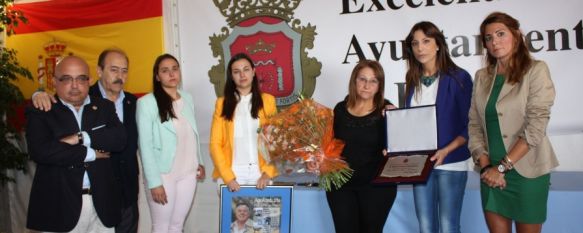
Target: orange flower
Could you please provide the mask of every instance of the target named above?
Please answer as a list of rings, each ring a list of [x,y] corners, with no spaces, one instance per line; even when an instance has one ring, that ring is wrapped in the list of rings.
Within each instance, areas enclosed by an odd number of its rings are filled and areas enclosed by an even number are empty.
[[[277,114],[269,118],[259,130],[259,141],[260,149],[265,160],[275,164],[281,173],[288,174],[293,173],[312,172],[320,175],[320,185],[328,191],[332,189],[333,184],[337,189],[348,180],[352,172],[348,165],[340,156],[344,145],[342,141],[334,138],[333,125],[333,111],[311,99],[302,99]],[[307,169],[306,162],[310,162],[315,165],[315,169]]]

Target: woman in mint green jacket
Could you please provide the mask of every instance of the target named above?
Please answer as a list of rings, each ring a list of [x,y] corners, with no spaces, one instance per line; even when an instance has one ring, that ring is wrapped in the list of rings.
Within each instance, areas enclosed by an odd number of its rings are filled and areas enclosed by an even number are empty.
[[[193,201],[197,180],[204,178],[204,168],[201,164],[199,137],[195,121],[193,99],[188,93],[178,90],[181,79],[181,74],[178,60],[171,55],[165,53],[156,59],[153,70],[153,76],[154,92],[146,95],[138,100],[136,120],[138,125],[140,154],[145,178],[146,195],[150,209],[152,221],[152,232],[182,232],[185,219]]]

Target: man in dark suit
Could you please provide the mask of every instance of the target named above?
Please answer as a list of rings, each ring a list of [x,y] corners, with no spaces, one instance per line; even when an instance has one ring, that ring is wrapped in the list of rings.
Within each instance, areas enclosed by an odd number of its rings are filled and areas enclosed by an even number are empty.
[[[114,232],[114,226],[118,224],[121,218],[120,207],[119,183],[115,181],[109,153],[123,150],[126,143],[126,134],[123,126],[116,115],[114,106],[110,101],[88,96],[90,79],[88,64],[80,57],[68,56],[58,63],[55,69],[55,77],[53,81],[56,91],[56,101],[50,110],[45,112],[29,107],[26,112],[27,121],[26,135],[30,157],[36,162],[37,166],[30,195],[27,224],[30,229],[48,232]]]
[[[129,65],[129,59],[123,50],[113,48],[102,51],[98,58],[98,63],[97,72],[99,79],[89,90],[89,95],[100,98],[108,99],[114,103],[118,117],[125,127],[127,138],[127,142],[125,148],[121,152],[111,153],[111,160],[113,164],[114,174],[121,187],[122,204],[121,202],[122,221],[116,226],[116,233],[137,233],[139,216],[138,203],[137,204],[139,186],[138,182],[139,170],[137,158],[137,142],[138,136],[136,122],[135,118],[137,97],[132,94],[124,91],[124,86],[127,80]],[[33,104],[40,109],[51,109],[51,102],[55,104],[55,99],[51,96],[44,92],[37,92],[33,97]]]

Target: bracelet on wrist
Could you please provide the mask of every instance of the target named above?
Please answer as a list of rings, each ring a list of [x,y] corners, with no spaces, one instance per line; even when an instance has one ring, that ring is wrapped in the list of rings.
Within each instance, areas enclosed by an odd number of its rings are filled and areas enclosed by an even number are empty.
[[[508,162],[504,159],[500,161],[500,164],[505,167],[505,171],[508,171],[513,169],[513,165]]]
[[[509,160],[511,159],[507,156],[505,156],[502,161],[509,170],[513,169],[513,165],[514,167],[512,160]]]

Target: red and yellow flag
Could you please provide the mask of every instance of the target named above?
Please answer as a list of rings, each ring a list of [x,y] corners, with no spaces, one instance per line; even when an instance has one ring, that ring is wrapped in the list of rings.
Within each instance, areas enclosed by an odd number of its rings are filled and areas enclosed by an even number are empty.
[[[21,24],[16,30],[16,34],[6,39],[6,47],[17,49],[19,62],[33,73],[34,81],[21,80],[18,84],[25,97],[29,98],[34,91],[40,87],[39,78],[50,88],[51,79],[55,61],[72,53],[83,58],[90,64],[92,79],[97,80],[96,70],[98,56],[103,49],[115,47],[125,50],[130,60],[130,65],[127,90],[133,93],[143,93],[151,91],[152,81],[152,67],[155,57],[164,52],[163,31],[162,0],[107,0],[54,0],[50,1],[19,4],[13,6],[16,10],[21,10],[28,19],[30,24]]]

